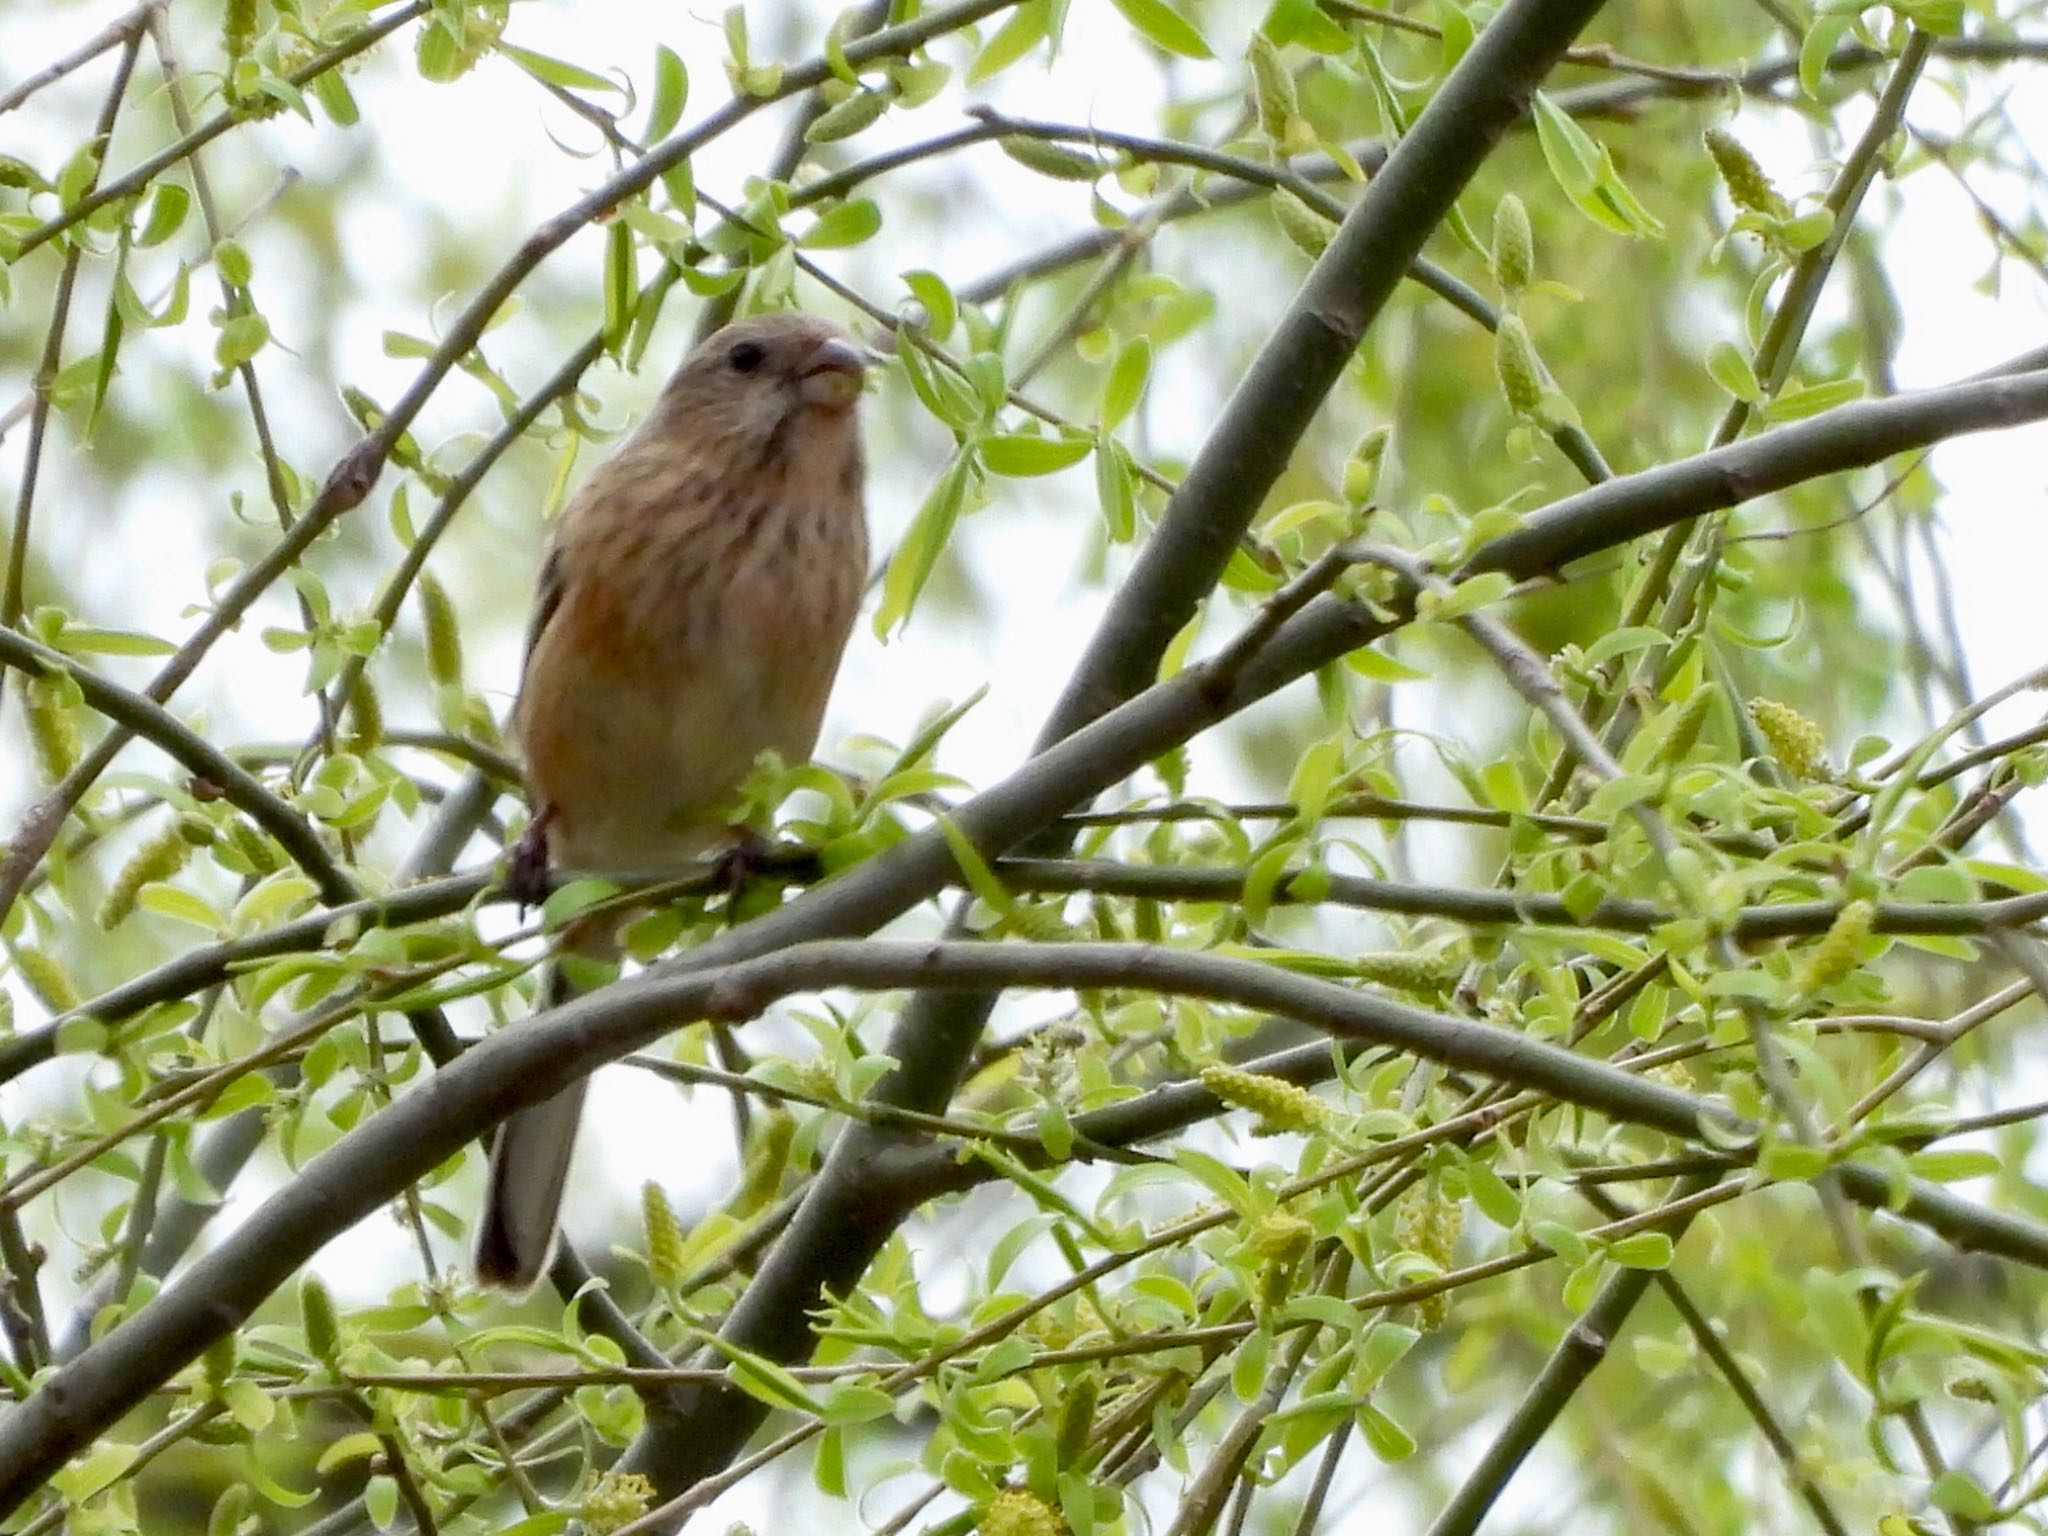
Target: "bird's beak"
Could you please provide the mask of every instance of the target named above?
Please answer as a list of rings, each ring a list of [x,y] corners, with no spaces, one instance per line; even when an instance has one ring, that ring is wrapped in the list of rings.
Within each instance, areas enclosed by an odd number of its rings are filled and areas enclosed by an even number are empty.
[[[851,405],[861,393],[867,361],[864,352],[851,341],[840,337],[833,337],[820,342],[805,360],[798,373],[797,388],[800,398],[807,404],[830,409],[843,409]]]

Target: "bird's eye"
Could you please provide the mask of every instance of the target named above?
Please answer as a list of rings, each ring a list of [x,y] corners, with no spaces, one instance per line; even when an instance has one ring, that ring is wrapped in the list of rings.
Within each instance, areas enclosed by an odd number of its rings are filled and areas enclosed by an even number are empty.
[[[735,373],[748,374],[756,370],[766,358],[764,347],[752,342],[741,342],[734,345],[728,355],[728,360]]]

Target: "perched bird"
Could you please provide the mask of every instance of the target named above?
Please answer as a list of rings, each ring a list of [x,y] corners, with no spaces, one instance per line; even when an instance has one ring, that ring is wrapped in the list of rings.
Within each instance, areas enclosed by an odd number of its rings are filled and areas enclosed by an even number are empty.
[[[779,313],[741,319],[698,345],[665,387],[654,409],[565,509],[542,570],[513,723],[533,812],[530,852],[563,869],[643,868],[718,854],[742,832],[724,820],[733,794],[765,749],[793,763],[808,760],[858,605],[868,561],[857,406],[865,355],[841,329],[816,317]],[[581,1084],[504,1122],[495,1137],[474,1269],[483,1284],[526,1290],[549,1263],[584,1088]],[[571,929],[568,942],[587,953],[610,950],[612,927],[601,923]],[[557,966],[548,987],[550,1004],[566,997]]]

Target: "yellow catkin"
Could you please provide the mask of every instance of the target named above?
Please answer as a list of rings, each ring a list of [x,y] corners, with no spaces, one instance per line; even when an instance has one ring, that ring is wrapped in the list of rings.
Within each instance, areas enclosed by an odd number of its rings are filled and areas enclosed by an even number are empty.
[[[1016,162],[1042,175],[1061,180],[1093,182],[1106,172],[1107,167],[1096,158],[1048,141],[1022,135],[1011,135],[998,140],[1002,151]]]
[[[302,1279],[300,1287],[300,1309],[308,1350],[313,1357],[332,1370],[340,1370],[340,1331],[331,1296],[324,1284],[317,1276],[309,1274]]]
[[[645,1475],[608,1470],[594,1481],[581,1501],[580,1514],[588,1529],[599,1534],[617,1530],[647,1514],[657,1489]]]
[[[441,584],[430,575],[421,573],[418,583],[418,592],[425,629],[428,673],[431,681],[440,687],[459,686],[463,671],[460,627],[455,608]]]
[[[1422,1254],[1444,1271],[1452,1269],[1456,1243],[1462,1230],[1463,1206],[1446,1198],[1434,1190],[1426,1190],[1407,1201],[1397,1225],[1396,1241],[1402,1246]],[[1416,1305],[1420,1325],[1426,1332],[1441,1327],[1449,1312],[1449,1293],[1439,1293],[1421,1299]]]
[[[1495,363],[1497,376],[1503,396],[1511,410],[1521,416],[1533,416],[1539,411],[1545,392],[1544,370],[1529,330],[1519,315],[1510,313],[1502,316],[1495,334]]]
[[[847,138],[867,128],[884,115],[891,101],[890,93],[862,89],[848,96],[819,115],[805,131],[806,142],[817,143],[833,142]]]
[[[1013,1487],[998,1492],[985,1507],[979,1522],[980,1536],[1067,1536],[1068,1528],[1059,1511],[1030,1489]]]
[[[1212,1064],[1203,1068],[1200,1077],[1204,1086],[1225,1104],[1254,1111],[1261,1119],[1261,1129],[1272,1132],[1321,1130],[1332,1118],[1331,1108],[1305,1089],[1283,1079],[1250,1072],[1223,1064]]]
[[[1773,218],[1789,218],[1791,209],[1749,150],[1730,134],[1719,128],[1709,128],[1704,135],[1704,141],[1731,199],[1739,208]]]
[[[78,1007],[81,999],[74,985],[59,963],[45,951],[31,946],[17,946],[14,955],[15,969],[36,999],[50,1012],[56,1014],[66,1013]]]
[[[1748,712],[1769,746],[1775,760],[1793,777],[1810,780],[1825,780],[1831,777],[1825,754],[1825,736],[1820,727],[1790,706],[1775,700],[1759,697],[1749,700]]]
[[[1275,1210],[1264,1215],[1254,1226],[1250,1235],[1250,1246],[1263,1260],[1259,1281],[1259,1298],[1261,1305],[1268,1309],[1279,1307],[1288,1299],[1290,1281],[1301,1258],[1308,1252],[1313,1241],[1313,1229],[1309,1222],[1284,1210]]]
[[[1842,907],[1824,937],[1808,957],[1801,979],[1801,986],[1808,991],[1816,991],[1836,984],[1848,978],[1859,965],[1861,947],[1872,931],[1875,909],[1872,902],[1860,899],[1849,902]]]
[[[192,851],[181,821],[174,821],[142,844],[118,872],[100,904],[95,920],[102,929],[113,929],[135,911],[139,893],[146,884],[172,879],[184,866]]]
[[[25,679],[23,689],[26,726],[36,763],[45,781],[53,784],[64,778],[76,764],[81,754],[81,740],[72,697],[76,687],[66,678],[54,673]]]
[[[1393,990],[1426,995],[1438,993],[1455,983],[1464,970],[1464,960],[1452,952],[1378,951],[1361,954],[1354,959],[1354,968],[1361,979]]]
[[[1291,191],[1279,190],[1268,201],[1276,222],[1287,239],[1306,255],[1317,258],[1328,245],[1336,230],[1335,224]]]
[[[648,1262],[655,1282],[665,1288],[677,1284],[683,1277],[684,1236],[680,1224],[660,1185],[649,1180],[642,1188],[642,1211]]]
[[[1261,131],[1278,145],[1289,138],[1290,125],[1299,112],[1298,97],[1294,78],[1280,57],[1279,51],[1263,33],[1254,33],[1248,54],[1253,86],[1253,97]]]
[[[1504,293],[1515,294],[1526,288],[1533,274],[1533,234],[1525,205],[1518,196],[1509,192],[1501,198],[1495,207],[1491,264],[1494,279]]]

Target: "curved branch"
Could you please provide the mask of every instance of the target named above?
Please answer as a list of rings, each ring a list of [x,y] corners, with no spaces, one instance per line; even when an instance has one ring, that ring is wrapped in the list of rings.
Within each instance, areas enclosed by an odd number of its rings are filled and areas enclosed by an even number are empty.
[[[490,1038],[327,1150],[151,1304],[89,1347],[0,1422],[0,1514],[16,1508],[74,1453],[215,1340],[243,1322],[311,1255],[498,1120],[552,1095],[596,1066],[646,1045],[687,1017],[742,1022],[791,994],[830,988],[1132,987],[1228,1002],[1293,1017],[1340,1039],[1393,1047],[1685,1139],[1708,1123],[1725,1143],[1749,1129],[1721,1106],[1532,1037],[1383,999],[1248,961],[1140,945],[829,941],[800,945],[712,970],[648,976],[587,995]],[[1913,1182],[1900,1194],[1885,1174],[1850,1164],[1836,1171],[1855,1199],[1923,1222],[1964,1245],[2048,1269],[2048,1228],[1970,1206],[1941,1190]]]

